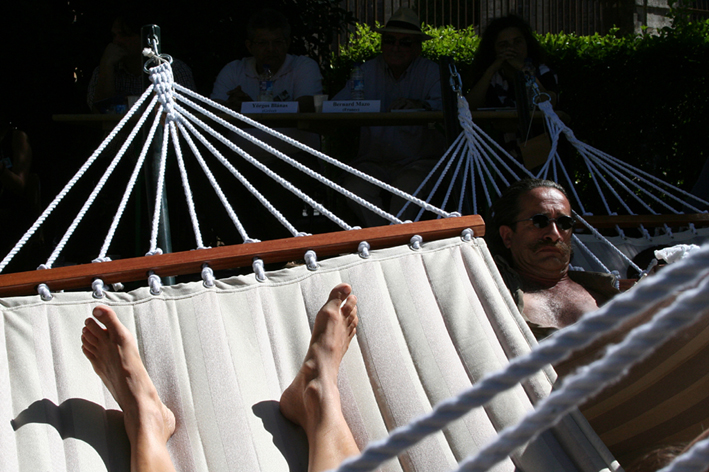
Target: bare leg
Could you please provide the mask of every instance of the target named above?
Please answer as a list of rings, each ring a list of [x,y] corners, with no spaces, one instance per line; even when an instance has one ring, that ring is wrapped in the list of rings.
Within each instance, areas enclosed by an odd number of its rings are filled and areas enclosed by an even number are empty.
[[[347,457],[358,454],[359,450],[343,415],[337,381],[341,361],[355,333],[358,320],[357,316],[356,297],[351,294],[351,287],[346,284],[340,284],[331,291],[328,301],[321,309],[316,317],[309,348],[302,366],[294,381],[283,393],[280,402],[280,408],[285,417],[303,427],[309,441],[309,472],[319,472],[335,468]]]
[[[114,311],[106,306],[94,307],[93,315],[107,327],[103,329],[94,319],[88,318],[82,331],[82,350],[123,411],[125,428],[131,444],[131,468],[132,472],[175,471],[165,444],[175,431],[175,416],[160,400],[158,393],[141,360],[136,342],[132,335],[118,319]]]

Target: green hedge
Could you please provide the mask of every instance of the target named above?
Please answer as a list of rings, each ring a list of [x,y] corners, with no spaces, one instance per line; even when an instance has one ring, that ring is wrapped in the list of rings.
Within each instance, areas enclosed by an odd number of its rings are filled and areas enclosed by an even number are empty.
[[[691,188],[703,163],[709,156],[707,141],[709,134],[709,21],[692,24],[683,23],[673,28],[665,28],[657,35],[618,36],[615,30],[608,35],[578,36],[571,34],[550,34],[538,36],[548,53],[550,66],[558,73],[560,85],[560,108],[572,116],[570,125],[577,137],[610,154],[687,189]],[[435,38],[424,43],[424,56],[436,61],[442,55],[454,56],[462,73],[471,61],[479,40],[472,28],[457,30],[451,27],[435,28],[425,26],[425,31]],[[326,83],[330,93],[334,93],[343,86],[353,62],[360,62],[375,56],[380,48],[379,36],[366,26],[358,25],[357,33],[337,57],[333,57],[331,69],[326,74]]]

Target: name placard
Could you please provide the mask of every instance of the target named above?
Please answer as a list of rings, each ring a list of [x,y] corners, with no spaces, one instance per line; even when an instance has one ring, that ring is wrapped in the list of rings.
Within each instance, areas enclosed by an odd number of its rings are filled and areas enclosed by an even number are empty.
[[[298,113],[298,101],[290,101],[288,102],[243,102],[241,108],[241,114],[260,114],[283,113]]]
[[[336,101],[323,101],[323,113],[350,113],[373,112],[380,112],[380,100],[338,100]]]

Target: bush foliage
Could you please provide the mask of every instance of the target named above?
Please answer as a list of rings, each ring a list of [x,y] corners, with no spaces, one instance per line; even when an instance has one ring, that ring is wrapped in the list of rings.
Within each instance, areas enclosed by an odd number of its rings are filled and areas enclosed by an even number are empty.
[[[646,34],[622,36],[615,30],[606,35],[580,36],[565,33],[538,35],[540,41],[547,51],[549,64],[558,74],[560,85],[560,108],[572,116],[570,125],[577,137],[610,154],[687,189],[691,188],[704,162],[709,156],[707,141],[709,134],[709,22],[690,23],[675,19],[674,27],[661,30],[657,35]],[[442,56],[452,56],[462,73],[470,63],[480,39],[471,27],[461,31],[451,27],[436,28],[425,26],[425,32],[435,38],[424,43],[423,55],[435,61]],[[331,68],[326,75],[330,93],[336,92],[344,83],[352,64],[372,58],[380,51],[380,36],[365,25],[359,25],[350,42],[333,60]]]

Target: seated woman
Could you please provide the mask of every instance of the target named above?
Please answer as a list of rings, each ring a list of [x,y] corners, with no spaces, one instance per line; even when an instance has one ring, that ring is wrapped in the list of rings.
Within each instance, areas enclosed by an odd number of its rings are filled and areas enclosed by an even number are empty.
[[[358,454],[359,450],[343,415],[337,381],[341,361],[355,334],[358,322],[356,300],[349,285],[341,284],[332,289],[327,302],[316,315],[309,347],[299,373],[282,395],[280,405],[283,415],[304,428],[309,444],[309,472],[319,472],[335,468],[347,457]],[[176,428],[175,416],[163,403],[140,357],[136,341],[128,329],[121,323],[113,310],[105,306],[97,306],[92,313],[105,327],[101,327],[94,319],[88,318],[82,331],[82,350],[123,411],[124,424],[131,446],[131,471],[136,472],[175,471],[166,445]]]
[[[532,169],[545,162],[551,147],[549,140],[540,124],[532,124],[530,113],[534,108],[534,89],[527,84],[528,78],[533,78],[540,92],[547,95],[553,107],[557,105],[557,77],[544,63],[545,55],[543,49],[533,34],[530,26],[520,17],[513,15],[494,19],[487,27],[484,32],[474,58],[471,70],[466,79],[466,88],[471,90],[466,96],[471,110],[482,108],[516,108],[519,115],[517,127],[488,130],[505,150]],[[523,97],[524,102],[519,102],[519,97]]]
[[[483,34],[471,68],[470,81],[473,85],[466,98],[472,110],[484,107],[515,107],[516,103],[514,83],[524,76],[530,75],[534,78],[541,92],[548,94],[553,106],[557,104],[557,76],[544,64],[545,56],[544,50],[532,33],[531,27],[520,17],[512,15],[495,19],[488,25]]]

